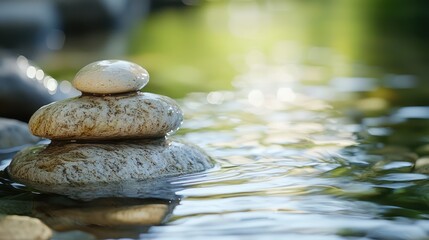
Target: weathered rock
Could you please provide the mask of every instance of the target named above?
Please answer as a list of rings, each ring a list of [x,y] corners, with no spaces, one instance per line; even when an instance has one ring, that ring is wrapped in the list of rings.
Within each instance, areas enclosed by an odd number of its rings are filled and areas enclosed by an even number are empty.
[[[26,123],[16,120],[12,119],[0,118],[0,149],[4,149],[11,148],[28,144],[34,144],[41,139],[36,137],[31,134]]]
[[[35,239],[40,240],[49,239],[52,235],[52,230],[48,227],[38,219],[24,216],[10,215],[6,216],[0,216],[0,239],[16,240],[29,239],[27,240]]]
[[[73,86],[77,89],[85,93],[104,94],[113,94],[137,91],[144,87],[149,82],[149,74],[143,67],[131,62],[120,60],[102,60],[104,61],[99,61],[89,64],[80,70],[76,75],[73,81]]]
[[[30,186],[45,185],[67,184],[71,186],[77,186],[97,182],[117,182],[129,180],[147,180],[202,171],[213,167],[212,160],[199,148],[179,142],[162,139],[158,140],[119,141],[107,143],[68,143],[61,142],[35,146],[23,150],[16,155],[7,169],[12,179]]]
[[[150,93],[139,93],[95,97],[93,96],[85,96],[59,101],[41,108],[34,114],[30,120],[29,125],[30,129],[34,135],[51,139],[100,139],[147,138],[162,137],[176,131],[181,125],[183,118],[182,111],[174,100],[164,96]]]

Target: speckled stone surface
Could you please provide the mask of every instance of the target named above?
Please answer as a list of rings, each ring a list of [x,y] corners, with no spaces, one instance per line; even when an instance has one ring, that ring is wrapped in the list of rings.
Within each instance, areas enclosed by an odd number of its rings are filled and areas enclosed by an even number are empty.
[[[48,145],[39,145],[22,150],[16,155],[8,168],[8,172],[13,180],[36,187],[40,184],[46,186],[60,184],[67,184],[71,186],[78,186],[96,182],[117,182],[129,180],[147,180],[202,171],[213,167],[213,161],[202,150],[195,146],[175,141],[163,140],[118,141],[107,143],[69,143],[59,142]]]
[[[183,118],[182,111],[175,101],[167,97],[155,94],[137,92],[139,93],[133,93],[109,96],[83,96],[76,98],[68,99],[56,102],[41,108],[33,115],[29,122],[29,128],[34,135],[51,139],[102,139],[145,138],[162,137],[166,135],[174,133],[181,125]]]
[[[128,92],[137,91],[145,86],[149,80],[149,74],[143,67],[131,62],[120,60],[102,60],[104,61],[99,61],[89,64],[81,69],[76,75],[73,81],[73,86],[77,89],[85,93],[104,94],[111,94]]]

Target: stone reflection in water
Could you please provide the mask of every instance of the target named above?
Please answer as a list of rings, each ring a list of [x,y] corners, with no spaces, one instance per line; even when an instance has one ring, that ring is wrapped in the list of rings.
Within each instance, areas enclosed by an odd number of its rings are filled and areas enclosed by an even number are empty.
[[[171,184],[174,178],[157,178],[159,179],[147,180],[134,180],[106,183],[92,183],[79,186],[75,186],[71,187],[67,184],[59,184],[53,185],[48,188],[41,186],[37,186],[47,192],[63,195],[72,199],[88,201],[99,198],[110,198],[114,197],[129,198],[156,198],[170,200],[176,200],[179,198],[174,192],[181,190],[183,187],[177,184]]]
[[[94,235],[97,239],[112,238],[138,238],[141,233],[147,232],[152,225],[159,225],[166,221],[179,201],[175,200],[146,199],[134,198],[100,198],[88,202],[74,201],[61,197],[53,197],[46,201],[39,201],[35,203],[33,215],[46,223],[49,227],[58,232],[77,230],[83,231]]]
[[[151,226],[163,224],[168,221],[175,207],[180,203],[181,197],[174,193],[184,188],[178,183],[172,184],[173,179],[163,179],[152,182],[144,181],[134,181],[106,184],[95,184],[72,188],[66,186],[56,185],[50,190],[63,195],[32,193],[30,189],[23,186],[18,186],[6,179],[2,176],[0,186],[0,213],[11,215],[26,215],[39,219],[48,226],[49,232],[54,231],[53,239],[88,239],[121,238],[125,237],[132,238],[139,238],[140,234],[147,232]],[[0,222],[0,232],[7,226]]]

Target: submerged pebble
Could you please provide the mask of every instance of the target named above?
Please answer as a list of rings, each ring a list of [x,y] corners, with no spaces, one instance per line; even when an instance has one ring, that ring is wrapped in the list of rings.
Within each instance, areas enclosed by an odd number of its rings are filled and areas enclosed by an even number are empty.
[[[415,168],[415,172],[428,174],[429,172],[429,157],[427,156],[425,157],[420,158],[416,161]]]
[[[51,229],[38,219],[25,216],[10,215],[6,216],[0,216],[0,239],[16,240],[29,239],[34,239],[41,240],[50,239],[53,233]]]

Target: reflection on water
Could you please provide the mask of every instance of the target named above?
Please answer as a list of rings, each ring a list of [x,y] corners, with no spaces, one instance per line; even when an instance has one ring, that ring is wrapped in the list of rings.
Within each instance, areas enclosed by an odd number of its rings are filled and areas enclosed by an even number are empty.
[[[125,199],[117,198],[101,198],[88,202],[78,202],[62,197],[51,197],[48,201],[36,200],[33,208],[32,215],[40,219],[53,229],[60,232],[79,230],[89,233],[100,238],[138,238],[140,234],[146,232],[151,225],[160,225],[172,211],[177,203],[172,201],[165,200],[129,198]]]
[[[266,1],[264,6],[251,0],[241,4],[231,0],[229,4],[200,10],[205,13],[203,23],[210,25],[209,31],[199,39],[181,44],[181,39],[161,50],[168,52],[169,59],[161,55],[143,55],[154,62],[150,67],[155,70],[154,79],[178,78],[178,85],[167,82],[177,91],[181,84],[192,84],[192,79],[216,79],[211,74],[227,65],[237,71],[233,76],[233,90],[189,94],[180,101],[187,119],[178,134],[203,148],[216,159],[218,166],[207,172],[167,179],[152,186],[145,182],[126,183],[64,192],[69,198],[39,193],[13,182],[3,173],[0,186],[0,213],[27,215],[40,218],[56,231],[82,230],[99,238],[112,237],[171,239],[207,238],[220,239],[429,239],[428,175],[429,171],[429,112],[426,86],[427,70],[421,62],[396,68],[403,59],[412,61],[413,57],[401,58],[401,53],[408,52],[421,56],[415,49],[426,49],[413,39],[398,38],[395,51],[362,51],[366,45],[379,46],[381,40],[375,35],[361,35],[364,26],[358,24],[352,29],[348,28],[353,14],[385,1],[346,1],[330,5],[323,1],[287,1]],[[269,30],[264,28],[268,22],[286,23],[293,19],[300,21],[283,32],[265,39],[254,36]],[[244,45],[238,52],[228,55],[230,61],[220,61],[219,55],[233,52],[234,47],[240,46],[219,41],[223,30],[218,28],[221,23]],[[198,56],[199,51],[188,51],[187,43],[198,49],[198,40],[214,48],[204,48],[215,60]],[[174,28],[181,23],[173,21],[170,34],[182,36],[178,29],[187,34],[194,28]],[[401,25],[396,36],[390,27],[380,32],[391,37],[400,36],[407,28]],[[175,57],[180,57],[181,66],[167,67]],[[378,16],[376,11],[368,15],[372,18],[390,19],[388,15]],[[0,169],[8,165],[9,152],[0,163]],[[42,73],[32,70],[28,72],[38,80]],[[331,37],[322,27],[335,27]],[[318,22],[325,12],[332,13],[328,19]],[[350,59],[358,56],[364,63],[352,63]],[[148,33],[156,33],[149,20]],[[301,16],[301,7],[310,12]],[[412,48],[404,51],[402,43]],[[192,64],[187,58],[199,60]],[[273,27],[275,33],[279,26],[268,24]],[[158,18],[160,24],[165,27],[163,20]],[[204,42],[205,37],[215,40]],[[216,77],[224,78],[223,72]],[[393,49],[390,45],[382,49]],[[146,46],[151,46],[150,38]]]

